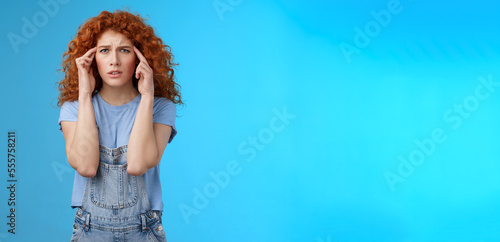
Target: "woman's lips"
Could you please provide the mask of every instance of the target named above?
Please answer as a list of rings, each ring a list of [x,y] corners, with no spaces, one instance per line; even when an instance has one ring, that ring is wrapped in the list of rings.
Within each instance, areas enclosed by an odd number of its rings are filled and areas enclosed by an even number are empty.
[[[112,78],[116,78],[121,76],[122,72],[117,71],[115,72],[110,72],[109,71],[108,76]],[[115,73],[117,74],[112,74]]]

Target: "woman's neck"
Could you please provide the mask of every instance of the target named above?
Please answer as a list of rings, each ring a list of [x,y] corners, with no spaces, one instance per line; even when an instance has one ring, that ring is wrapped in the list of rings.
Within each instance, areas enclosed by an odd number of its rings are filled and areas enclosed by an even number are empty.
[[[129,87],[111,87],[104,85],[100,91],[100,94],[104,101],[113,106],[118,106],[123,105],[131,101],[136,98],[139,93],[133,86]]]

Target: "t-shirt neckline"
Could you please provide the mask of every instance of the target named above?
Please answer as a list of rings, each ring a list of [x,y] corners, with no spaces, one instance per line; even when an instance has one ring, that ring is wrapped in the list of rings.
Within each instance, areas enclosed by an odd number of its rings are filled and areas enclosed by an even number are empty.
[[[140,100],[141,96],[140,92],[134,99],[129,102],[122,105],[115,106],[108,103],[104,100],[100,94],[100,92],[97,93],[99,101],[107,108],[117,110],[125,109],[132,105]]]

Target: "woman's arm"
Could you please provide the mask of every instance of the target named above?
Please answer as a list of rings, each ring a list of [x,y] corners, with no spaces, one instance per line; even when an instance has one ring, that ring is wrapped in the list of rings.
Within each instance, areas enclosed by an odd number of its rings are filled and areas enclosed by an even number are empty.
[[[95,79],[91,65],[93,61],[97,47],[90,49],[82,56],[74,60],[78,68],[78,82],[79,86],[78,90],[79,94],[78,98],[79,102],[78,115],[76,125],[69,123],[61,124],[66,143],[66,150],[68,161],[73,168],[81,175],[85,177],[95,177],[99,163],[99,141],[98,134],[92,100],[92,93],[95,87]]]
[[[140,176],[159,163],[169,139],[172,127],[163,124],[153,123],[154,88],[153,71],[144,55],[134,46],[134,51],[137,57],[140,61],[136,68],[135,77],[139,78],[138,83],[138,90],[141,95],[141,100],[137,111],[135,121],[129,139],[127,154],[127,164],[128,162],[127,172],[133,176]]]
[[[140,176],[159,163],[168,142],[172,128],[170,126],[163,124],[153,123],[153,112],[154,96],[146,95],[142,95],[140,103],[137,112],[134,124],[129,139],[127,151],[127,164],[128,162],[127,172],[133,176]]]
[[[79,100],[78,117],[77,122],[61,122],[61,125],[66,143],[66,152],[69,164],[81,175],[84,177],[95,177],[99,163],[99,143],[98,134],[92,102],[91,94],[79,94]]]

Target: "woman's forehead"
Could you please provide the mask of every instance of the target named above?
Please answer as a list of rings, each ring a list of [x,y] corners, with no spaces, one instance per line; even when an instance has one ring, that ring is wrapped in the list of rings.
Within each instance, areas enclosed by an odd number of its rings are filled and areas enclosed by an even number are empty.
[[[106,30],[100,37],[97,42],[98,46],[101,45],[131,45],[132,43],[126,36],[118,32],[111,30]]]

